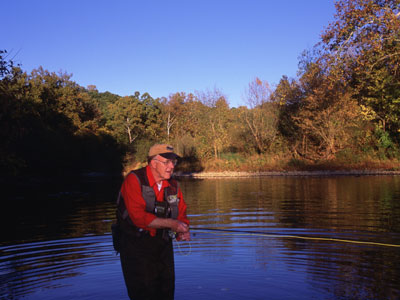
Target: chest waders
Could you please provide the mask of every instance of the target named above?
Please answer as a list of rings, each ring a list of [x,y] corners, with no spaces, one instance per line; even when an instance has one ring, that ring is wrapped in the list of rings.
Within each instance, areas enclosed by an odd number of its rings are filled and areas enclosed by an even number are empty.
[[[177,195],[178,193],[178,185],[176,181],[172,179],[168,180],[170,185],[164,189],[164,201],[162,202],[156,200],[156,196],[153,188],[149,185],[146,173],[146,167],[130,172],[136,176],[141,187],[141,194],[146,203],[146,212],[151,213],[160,218],[168,218],[177,219],[179,211],[178,210],[179,199]],[[124,233],[134,237],[138,237],[149,234],[147,231],[134,225],[134,224],[130,218],[123,198],[120,192],[117,201],[117,222],[122,233]],[[173,237],[169,229],[157,229],[157,236],[160,236],[167,241]]]

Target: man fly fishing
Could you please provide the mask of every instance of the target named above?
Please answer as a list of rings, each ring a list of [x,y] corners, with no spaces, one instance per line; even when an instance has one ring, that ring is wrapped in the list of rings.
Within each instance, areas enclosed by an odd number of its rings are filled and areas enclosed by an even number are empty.
[[[128,174],[122,185],[118,202],[117,220],[120,230],[120,240],[119,247],[122,270],[129,297],[136,300],[141,299],[174,299],[175,278],[173,248],[172,239],[176,236],[177,240],[190,241],[189,222],[185,212],[187,207],[177,181],[171,178],[179,156],[175,153],[172,146],[164,144],[156,144],[150,148],[148,155],[148,166],[135,170]]]

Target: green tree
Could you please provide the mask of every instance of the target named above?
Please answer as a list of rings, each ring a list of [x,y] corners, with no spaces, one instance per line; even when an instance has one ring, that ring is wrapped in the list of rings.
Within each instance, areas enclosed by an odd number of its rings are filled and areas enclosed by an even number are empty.
[[[176,93],[169,96],[168,99],[166,98],[161,99],[161,104],[163,119],[165,124],[164,126],[166,130],[167,142],[171,141],[173,128],[178,122],[185,110],[184,107],[186,98],[186,94],[182,92],[183,93]]]
[[[203,104],[192,94],[179,93],[178,100],[180,101],[175,102],[175,111],[176,121],[172,129],[172,137],[171,141],[176,147],[180,154],[185,155],[185,163],[189,164],[194,170],[200,170],[201,168],[199,161],[199,157],[204,157],[206,152],[204,144],[204,121],[202,116],[205,108]]]
[[[271,96],[274,102],[279,105],[279,114],[277,127],[280,135],[285,139],[293,155],[297,158],[297,156],[302,156],[306,151],[306,137],[295,121],[294,117],[298,115],[300,109],[304,94],[301,88],[299,81],[294,79],[290,79],[286,76],[283,76],[276,88]]]
[[[154,99],[148,93],[144,93],[139,97],[138,91],[135,95],[139,98],[140,102],[144,105],[144,113],[142,116],[142,120],[145,126],[145,134],[149,140],[157,140],[155,141],[163,140],[165,136],[163,133],[162,126],[163,124],[161,114],[161,104],[159,98]]]
[[[132,96],[120,97],[115,103],[109,104],[108,108],[109,116],[106,125],[119,142],[123,144],[132,144],[138,136],[144,132],[144,125],[142,121],[141,117],[143,113],[143,106],[137,98]]]
[[[216,87],[213,91],[197,92],[197,97],[203,105],[201,114],[200,115],[203,126],[201,127],[202,133],[204,150],[212,152],[215,159],[218,159],[221,152],[229,143],[228,136],[229,105],[224,95]]]
[[[156,139],[160,136],[161,128],[161,124],[160,117],[161,111],[159,102],[146,93],[142,95],[136,91],[135,95],[122,97],[117,100],[113,103],[109,103],[107,109],[109,116],[106,125],[109,130],[116,139],[121,143],[127,146],[133,144],[134,141],[139,138],[146,138],[151,140]]]
[[[14,62],[12,59],[8,59],[8,52],[5,50],[0,50],[0,79],[2,79],[7,76],[11,74],[14,67]]]
[[[56,174],[92,168],[96,170],[110,163],[118,168],[120,156],[118,146],[105,134],[99,131],[99,122],[101,114],[85,90],[70,79],[71,76],[63,73],[57,75],[41,68],[32,71],[30,75],[15,66],[0,82],[0,137],[2,141],[0,148],[0,166],[4,174],[18,175],[22,173],[47,175],[51,173]],[[104,163],[105,157],[110,158]],[[102,161],[97,160],[101,156]]]

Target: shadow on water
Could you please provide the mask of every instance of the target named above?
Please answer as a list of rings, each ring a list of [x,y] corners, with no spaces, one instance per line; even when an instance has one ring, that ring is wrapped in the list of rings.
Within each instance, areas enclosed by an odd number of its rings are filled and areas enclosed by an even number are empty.
[[[400,245],[400,178],[393,176],[366,177],[328,177],[324,178],[284,177],[191,180],[179,180],[184,194],[192,229],[192,242],[175,243],[176,279],[176,299],[398,299],[400,295],[400,249],[368,243],[375,242]],[[12,208],[2,212],[5,228],[10,230],[2,235],[0,246],[0,299],[127,299],[118,258],[111,247],[110,225],[114,218],[114,204],[121,182],[120,178],[90,178],[86,177],[57,183],[40,182],[18,189],[9,186],[7,195],[3,200],[14,201]],[[361,240],[366,244],[344,243],[336,239]],[[205,231],[201,228],[227,229],[232,232]],[[286,235],[313,237],[318,239],[296,239]],[[333,240],[321,239],[317,237],[327,237]],[[252,236],[251,232],[263,233]]]
[[[117,176],[78,176],[73,178],[68,177],[55,180],[45,179],[11,183],[2,189],[2,195],[3,203],[7,203],[7,209],[1,211],[2,228],[10,228],[4,232],[1,242],[6,243],[61,238],[79,237],[85,234],[103,234],[109,232],[109,225],[104,223],[104,218],[113,219],[114,215],[113,205],[116,200],[122,179]]]

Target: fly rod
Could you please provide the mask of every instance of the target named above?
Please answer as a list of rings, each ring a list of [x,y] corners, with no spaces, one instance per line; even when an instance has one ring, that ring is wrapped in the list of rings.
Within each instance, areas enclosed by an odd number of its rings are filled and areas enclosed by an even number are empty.
[[[368,241],[362,241],[349,239],[345,239],[324,237],[316,237],[300,235],[294,235],[275,233],[274,232],[268,233],[256,231],[243,230],[229,229],[207,228],[199,227],[191,227],[190,229],[191,231],[202,232],[221,235],[235,236],[252,236],[273,237],[308,240],[326,241],[347,243],[358,244],[370,245],[390,247],[396,247],[400,248],[399,244],[384,243]]]

